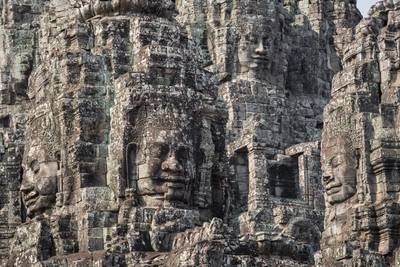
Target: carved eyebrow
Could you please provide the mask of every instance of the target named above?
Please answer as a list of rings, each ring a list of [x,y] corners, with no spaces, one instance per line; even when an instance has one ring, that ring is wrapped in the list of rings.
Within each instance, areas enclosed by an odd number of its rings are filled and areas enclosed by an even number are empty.
[[[168,144],[161,142],[156,142],[152,143],[149,147],[161,147],[169,145]]]
[[[151,145],[150,146],[149,148],[150,152],[158,151],[160,150],[164,152],[168,151],[170,148],[171,147],[167,144],[163,143],[155,143]]]
[[[191,148],[191,146],[183,144],[179,144],[175,147],[179,149],[183,148],[187,149]]]
[[[336,155],[334,155],[328,158],[328,159],[324,161],[324,164],[331,164],[334,158],[338,156]]]
[[[328,164],[331,164],[333,160],[337,158],[338,159],[342,158],[340,157],[343,156],[343,153],[338,153],[332,156],[328,159]]]

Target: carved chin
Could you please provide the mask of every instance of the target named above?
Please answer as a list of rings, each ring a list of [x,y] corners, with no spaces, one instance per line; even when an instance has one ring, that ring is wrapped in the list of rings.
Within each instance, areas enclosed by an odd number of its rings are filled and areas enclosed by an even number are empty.
[[[144,206],[162,206],[165,204],[165,200],[170,201],[171,201],[177,204],[180,203],[184,206],[187,201],[187,192],[185,184],[181,183],[166,183],[165,186],[165,190],[166,191],[157,193],[149,194],[144,194],[142,195],[144,202]]]
[[[168,191],[165,195],[165,199],[168,200],[180,201],[184,201],[185,199],[186,191],[185,189],[171,188],[169,186]]]
[[[263,70],[265,68],[268,66],[268,60],[260,59],[252,59],[252,61],[248,66],[248,72],[253,72],[254,74],[252,75],[261,75],[264,73]]]

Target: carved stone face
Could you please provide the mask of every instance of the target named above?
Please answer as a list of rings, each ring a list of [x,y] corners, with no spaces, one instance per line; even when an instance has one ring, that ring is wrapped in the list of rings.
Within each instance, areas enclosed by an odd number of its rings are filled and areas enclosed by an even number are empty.
[[[322,165],[323,179],[323,183],[327,197],[326,201],[332,204],[340,203],[345,201],[352,197],[356,192],[356,173],[357,163],[353,151],[350,151],[350,147],[346,141],[342,139],[335,139],[327,141],[326,147],[322,147],[324,152],[322,156],[323,160]]]
[[[148,129],[139,148],[137,154],[139,157],[137,164],[138,175],[137,180],[138,193],[142,196],[146,206],[162,206],[165,200],[184,205],[188,200],[191,182],[194,178],[194,174],[193,143],[189,136],[186,132],[182,132],[182,128],[176,128],[159,127]]]
[[[256,25],[252,24],[248,26],[246,31],[242,32],[240,38],[238,46],[238,56],[240,67],[240,74],[246,75],[250,78],[262,79],[263,75],[267,73],[272,61],[272,55],[274,51],[274,36],[270,27],[266,25]]]
[[[37,147],[32,147],[24,154],[24,163],[22,164],[23,170],[23,177],[21,189],[23,202],[27,210],[27,216],[31,218],[41,214],[52,208],[55,202],[57,190],[57,181],[58,161],[46,161],[45,151]]]

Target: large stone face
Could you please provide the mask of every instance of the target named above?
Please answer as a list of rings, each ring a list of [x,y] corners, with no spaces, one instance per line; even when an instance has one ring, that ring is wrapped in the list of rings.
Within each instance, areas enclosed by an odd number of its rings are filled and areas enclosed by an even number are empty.
[[[398,34],[400,7],[396,1],[380,1],[370,9],[369,18],[362,18],[353,0],[257,0],[143,0],[77,1],[57,0],[35,1],[0,0],[0,266],[361,266],[397,266],[400,261],[398,151],[398,102],[399,38]]]

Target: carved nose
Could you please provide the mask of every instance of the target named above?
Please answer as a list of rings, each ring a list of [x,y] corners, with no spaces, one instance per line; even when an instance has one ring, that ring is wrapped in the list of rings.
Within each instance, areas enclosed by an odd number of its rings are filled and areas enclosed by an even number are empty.
[[[174,156],[169,156],[167,160],[162,163],[162,170],[165,171],[170,172],[179,173],[183,171],[183,169],[179,162],[178,162]]]
[[[325,172],[323,175],[323,181],[325,184],[332,180],[333,177],[331,173],[329,172]]]
[[[21,189],[20,187],[20,191],[26,193],[33,190],[34,189],[34,185],[32,184],[22,184]]]
[[[262,41],[260,41],[257,48],[255,50],[256,53],[259,54],[264,55],[265,53],[265,51],[264,46]]]

